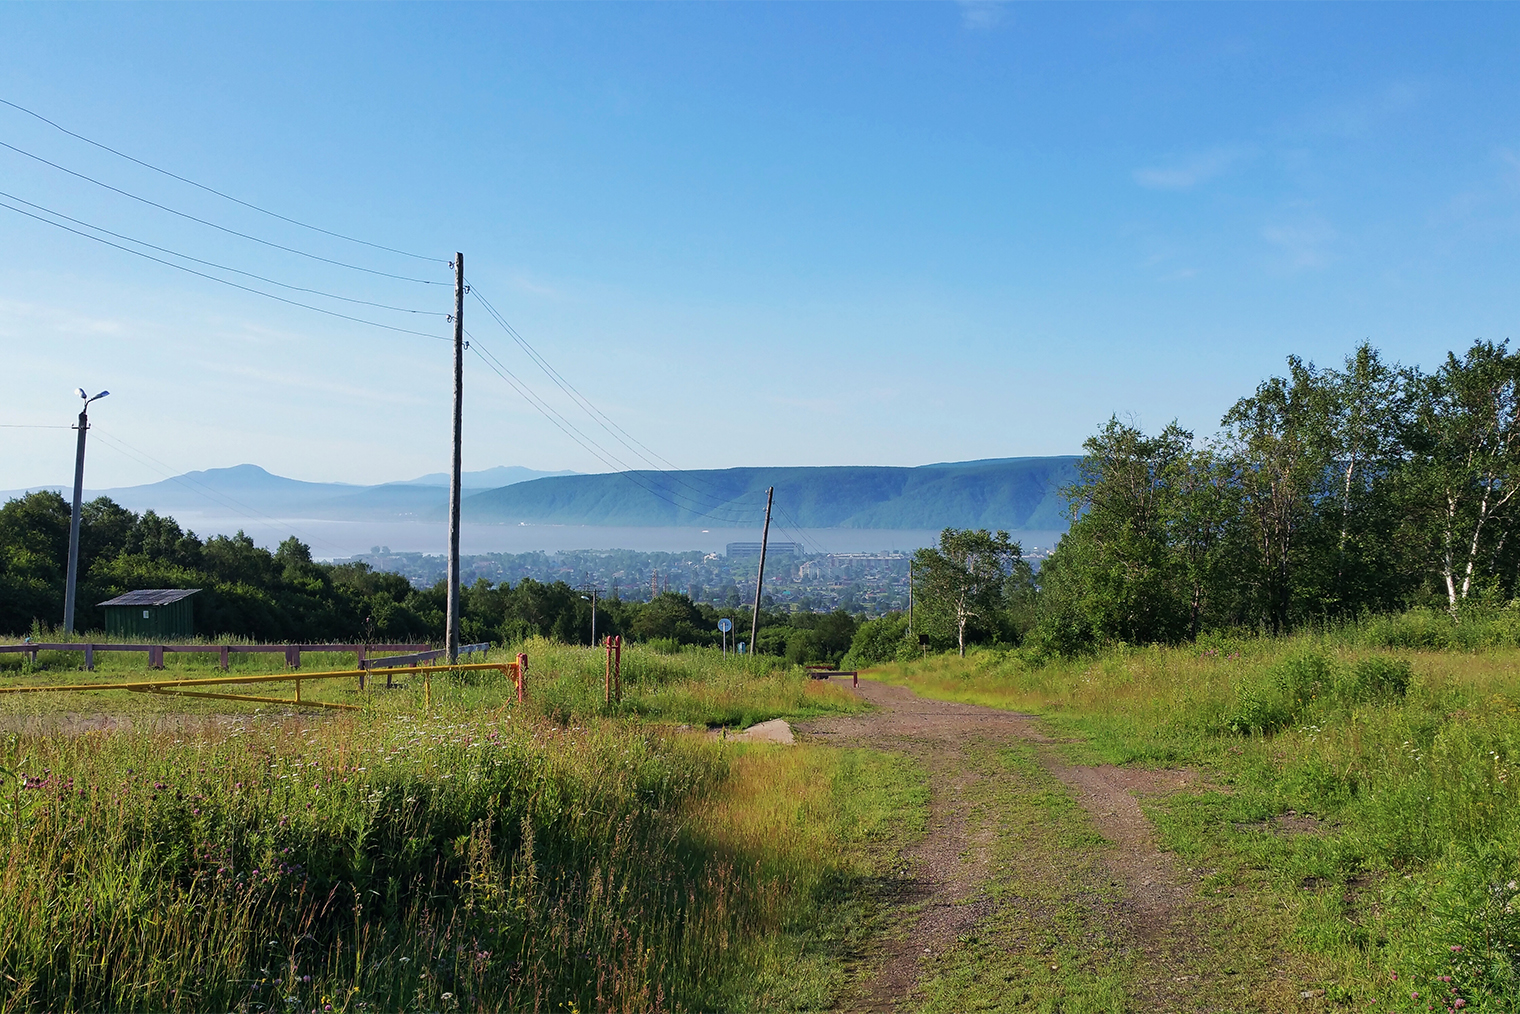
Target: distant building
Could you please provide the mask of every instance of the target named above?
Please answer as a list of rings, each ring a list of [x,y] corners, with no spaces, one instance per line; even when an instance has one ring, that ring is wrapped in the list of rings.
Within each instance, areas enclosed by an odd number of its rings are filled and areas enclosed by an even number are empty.
[[[726,554],[729,559],[758,558],[761,554],[762,544],[758,542],[743,542],[741,543],[729,543],[726,547]],[[769,544],[766,550],[767,556],[786,555],[801,556],[805,553],[802,543],[790,542],[778,542]]]
[[[141,638],[156,640],[188,638],[194,635],[193,610],[190,597],[201,589],[149,589],[129,592],[98,604],[105,611],[105,626],[108,637]]]

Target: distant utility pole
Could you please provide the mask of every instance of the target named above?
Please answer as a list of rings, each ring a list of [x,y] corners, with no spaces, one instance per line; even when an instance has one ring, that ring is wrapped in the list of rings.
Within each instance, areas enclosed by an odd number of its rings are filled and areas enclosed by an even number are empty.
[[[447,658],[451,664],[458,662],[460,639],[460,590],[461,579],[460,556],[461,452],[464,336],[463,313],[465,288],[463,253],[457,253],[453,265],[455,270],[454,349],[454,381],[451,476],[449,514],[449,546],[446,639]]]
[[[86,438],[88,428],[87,409],[90,403],[108,395],[109,391],[103,391],[93,397],[88,397],[83,389],[77,389],[77,394],[85,400],[78,417],[77,430],[76,468],[74,481],[66,587],[64,623],[65,634],[73,634],[74,626],[82,501],[82,491]]]
[[[762,536],[762,544],[757,581],[757,587],[752,617],[752,630],[749,650],[752,655],[756,652],[756,639],[761,601],[762,590],[768,540],[768,531],[771,514],[774,487],[768,488],[765,521]]]
[[[584,600],[590,601],[591,607],[591,644],[594,648],[597,644],[596,631],[596,614],[597,596],[600,589],[590,580],[589,572],[587,572],[587,581],[585,587],[589,594],[580,596]]]

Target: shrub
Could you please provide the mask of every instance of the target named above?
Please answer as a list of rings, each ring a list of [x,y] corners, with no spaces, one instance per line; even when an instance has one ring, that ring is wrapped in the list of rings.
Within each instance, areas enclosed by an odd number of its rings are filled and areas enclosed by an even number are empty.
[[[1338,687],[1339,696],[1348,703],[1403,697],[1407,691],[1412,678],[1412,666],[1408,660],[1390,658],[1386,656],[1373,656],[1359,662],[1349,670]]]
[[[1264,735],[1273,733],[1289,725],[1293,720],[1296,710],[1285,695],[1280,685],[1271,680],[1248,679],[1237,686],[1237,702],[1234,712],[1227,717],[1226,724],[1231,731],[1241,735]]]
[[[1307,649],[1289,656],[1271,670],[1270,676],[1286,697],[1289,705],[1295,713],[1316,700],[1331,697],[1335,688],[1335,664],[1329,656],[1315,649]]]
[[[852,640],[849,650],[841,664],[841,668],[850,669],[893,661],[898,657],[900,645],[906,637],[906,617],[900,613],[888,615],[861,623]],[[915,638],[913,645],[916,655],[917,647]]]

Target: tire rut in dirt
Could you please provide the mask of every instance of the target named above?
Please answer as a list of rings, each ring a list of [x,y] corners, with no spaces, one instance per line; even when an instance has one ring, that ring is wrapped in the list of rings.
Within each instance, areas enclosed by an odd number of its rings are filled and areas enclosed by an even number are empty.
[[[1124,896],[1117,908],[1094,900],[1093,910],[1108,912],[1112,932],[1140,957],[1134,1000],[1149,1010],[1192,1010],[1197,982],[1179,974],[1196,945],[1189,878],[1180,875],[1172,855],[1159,851],[1151,827],[1133,793],[1149,789],[1156,773],[1068,765],[1030,715],[919,697],[907,689],[862,680],[858,693],[878,708],[867,715],[802,722],[797,729],[813,742],[907,754],[922,763],[930,775],[930,814],[925,838],[906,853],[911,873],[902,901],[908,915],[901,930],[883,941],[878,965],[844,1009],[865,1012],[892,1012],[913,997],[928,960],[944,951],[995,911],[987,891],[997,820],[973,821],[966,794],[981,776],[968,762],[968,752],[1002,744],[1032,746],[1041,767],[1071,791],[1110,845],[1100,859]],[[1159,773],[1185,787],[1185,773]]]

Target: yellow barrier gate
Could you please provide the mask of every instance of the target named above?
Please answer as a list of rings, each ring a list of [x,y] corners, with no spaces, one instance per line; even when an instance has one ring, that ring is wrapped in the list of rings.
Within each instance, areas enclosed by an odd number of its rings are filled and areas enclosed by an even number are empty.
[[[364,687],[364,677],[374,674],[368,670],[343,670],[300,674],[286,673],[187,679],[162,679],[117,683],[86,683],[44,686],[0,687],[0,694],[119,690],[164,695],[324,708],[336,710],[361,710],[359,705],[301,699],[302,682],[318,679],[355,678]],[[435,673],[467,671],[496,670],[513,679],[516,684],[518,701],[522,700],[526,656],[519,655],[519,662],[483,663],[430,666],[395,667],[387,672],[421,674],[424,679],[425,706],[430,706],[430,676]],[[293,699],[242,694],[207,692],[189,688],[275,682],[295,682],[295,695]]]

